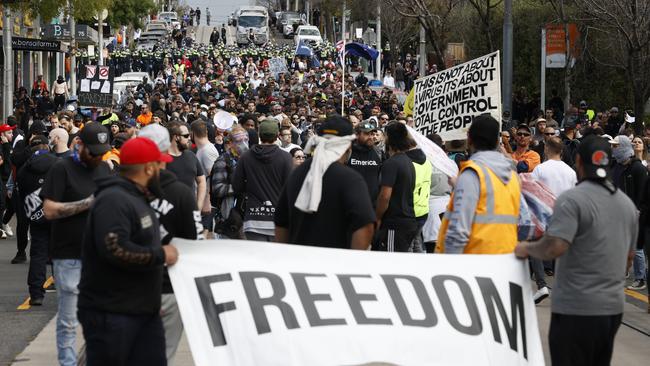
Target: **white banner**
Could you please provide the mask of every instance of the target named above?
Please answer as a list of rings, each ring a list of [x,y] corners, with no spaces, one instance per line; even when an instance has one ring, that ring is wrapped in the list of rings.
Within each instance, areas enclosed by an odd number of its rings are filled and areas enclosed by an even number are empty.
[[[499,51],[495,52],[417,80],[414,86],[415,98],[413,112],[416,130],[426,136],[432,133],[438,133],[444,141],[467,139],[467,132],[472,121],[472,117],[487,113],[493,116],[497,121],[501,122],[501,92]]]
[[[301,365],[367,365],[375,363],[422,366],[445,365],[543,365],[544,361],[526,261],[517,260],[513,255],[449,255],[375,252],[317,248],[302,246],[227,240],[195,242],[173,239],[180,252],[179,261],[169,271],[196,366],[229,365]]]

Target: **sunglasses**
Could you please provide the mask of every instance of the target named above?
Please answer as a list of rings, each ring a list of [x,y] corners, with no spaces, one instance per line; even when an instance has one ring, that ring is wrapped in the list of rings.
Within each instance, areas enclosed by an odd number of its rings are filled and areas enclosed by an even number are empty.
[[[190,134],[180,134],[182,135],[178,135],[184,138],[190,138]]]
[[[555,133],[553,132],[551,133],[544,133],[544,135],[549,136],[555,136]]]
[[[506,138],[508,139],[511,137],[508,135],[502,135],[502,138]]]
[[[529,133],[522,132],[518,132],[517,135],[519,137],[528,137],[532,135]]]

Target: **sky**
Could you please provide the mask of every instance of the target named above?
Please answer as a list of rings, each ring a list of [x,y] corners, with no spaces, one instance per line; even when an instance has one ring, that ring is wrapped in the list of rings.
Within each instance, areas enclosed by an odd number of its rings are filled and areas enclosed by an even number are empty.
[[[201,10],[201,24],[205,24],[205,10],[207,6],[210,10],[211,16],[211,25],[225,23],[229,15],[235,11],[240,5],[247,5],[257,2],[254,0],[182,0],[187,4],[193,8],[199,7]]]

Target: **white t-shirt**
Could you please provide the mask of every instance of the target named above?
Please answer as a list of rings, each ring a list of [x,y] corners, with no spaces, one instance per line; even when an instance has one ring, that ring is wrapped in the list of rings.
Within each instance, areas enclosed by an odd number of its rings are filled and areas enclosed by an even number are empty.
[[[548,187],[557,198],[565,191],[574,187],[577,183],[577,177],[576,173],[572,168],[562,161],[556,160],[549,160],[539,165],[532,171],[532,177],[539,180]]]
[[[383,80],[383,82],[384,86],[392,88],[395,88],[395,81],[393,77],[391,76],[385,76]]]

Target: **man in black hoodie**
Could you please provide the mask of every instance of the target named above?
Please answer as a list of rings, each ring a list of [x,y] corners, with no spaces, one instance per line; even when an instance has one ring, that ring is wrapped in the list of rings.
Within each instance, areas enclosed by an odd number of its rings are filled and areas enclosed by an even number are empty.
[[[162,245],[168,245],[173,237],[193,240],[202,239],[203,227],[201,223],[201,217],[192,190],[177,179],[176,175],[167,169],[160,169],[160,182],[162,190],[162,196],[154,199],[150,204],[159,219]],[[170,365],[174,357],[183,332],[183,325],[181,321],[180,314],[167,269],[165,266],[163,277],[161,305],[161,316],[165,333],[166,349],[166,357]],[[139,137],[147,138],[155,142],[162,153],[167,153],[171,145],[169,133],[167,129],[158,124],[151,124],[140,130]]]
[[[50,223],[44,217],[42,206],[42,200],[39,195],[44,181],[51,167],[57,162],[58,158],[49,152],[48,138],[43,135],[34,135],[29,144],[32,155],[17,173],[17,191],[20,202],[24,205],[24,210],[30,223],[31,231],[30,261],[27,281],[30,295],[30,305],[35,306],[42,305],[45,293],[43,286],[47,271],[46,266],[48,258],[48,250],[50,238]]]
[[[244,153],[239,160],[234,173],[232,183],[235,194],[242,195],[246,198],[245,204],[243,229],[247,239],[261,241],[274,241],[275,227],[273,219],[281,191],[293,168],[292,158],[289,154],[279,148],[275,143],[278,137],[279,127],[276,119],[271,118],[262,122],[259,127],[259,133],[261,144],[253,146],[250,150]]]
[[[348,165],[362,175],[367,185],[371,200],[374,206],[379,192],[379,176],[382,160],[379,154],[375,148],[372,132],[377,129],[374,125],[366,121],[359,124],[355,129],[357,138],[352,144],[352,150]]]
[[[90,211],[84,235],[81,278],[79,286],[78,312],[86,344],[87,361],[89,365],[166,365],[164,332],[160,316],[163,264],[174,265],[178,258],[178,251],[171,245],[161,246],[159,222],[154,211],[150,206],[150,201],[162,195],[159,172],[162,162],[169,162],[173,159],[167,154],[162,154],[154,142],[147,138],[138,137],[130,140],[123,145],[121,152],[120,175],[106,178],[98,182],[97,197]]]

